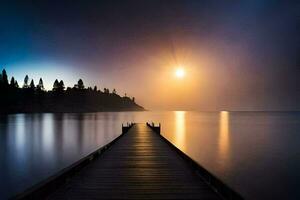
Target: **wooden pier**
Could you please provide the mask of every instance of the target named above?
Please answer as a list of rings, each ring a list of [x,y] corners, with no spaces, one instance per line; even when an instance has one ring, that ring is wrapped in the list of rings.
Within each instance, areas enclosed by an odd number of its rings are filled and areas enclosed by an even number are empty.
[[[44,198],[53,200],[60,199],[212,199],[241,199],[241,197],[229,188],[212,176],[207,179],[209,173],[200,167],[195,167],[195,163],[189,161],[187,157],[168,142],[159,134],[160,128],[147,124],[131,124],[129,129],[123,128],[124,133],[98,157],[84,166],[72,173],[72,176],[66,175],[71,169],[63,173],[65,177],[62,182],[60,176],[56,177],[23,195],[17,197],[17,199],[39,199]]]

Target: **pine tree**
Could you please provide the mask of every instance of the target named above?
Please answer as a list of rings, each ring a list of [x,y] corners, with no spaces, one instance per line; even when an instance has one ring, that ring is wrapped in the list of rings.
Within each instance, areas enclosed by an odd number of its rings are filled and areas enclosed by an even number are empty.
[[[10,86],[14,88],[15,86],[15,78],[13,76],[10,81]]]
[[[37,90],[42,91],[44,90],[44,87],[42,77],[41,79],[40,77],[39,82],[37,86]]]
[[[78,82],[77,87],[78,85],[78,89],[84,89],[85,87],[83,82],[82,79],[79,79]]]
[[[62,79],[59,83],[59,91],[63,91],[65,88],[65,86],[63,81]]]
[[[10,81],[10,87],[13,88],[19,88],[18,82],[16,81],[14,77],[12,77]]]
[[[13,87],[18,88],[19,88],[19,85],[17,81],[15,79],[15,86]]]
[[[59,81],[56,79],[53,85],[53,89],[51,90],[55,91],[58,91],[59,87]]]
[[[3,85],[7,86],[8,84],[8,77],[5,69],[3,69],[2,72],[2,81]]]
[[[30,83],[30,89],[35,89],[35,86],[33,78]]]
[[[29,78],[27,74],[24,79],[24,83],[23,88],[28,88],[28,84]]]

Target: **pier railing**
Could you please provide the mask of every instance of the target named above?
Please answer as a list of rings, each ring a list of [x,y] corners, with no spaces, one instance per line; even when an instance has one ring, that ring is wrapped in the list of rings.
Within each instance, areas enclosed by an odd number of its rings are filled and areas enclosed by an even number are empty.
[[[155,132],[159,134],[161,133],[161,124],[160,123],[156,126],[154,122],[148,123],[149,122],[146,123],[148,127],[149,127]]]
[[[128,123],[124,125],[123,124],[122,122],[122,134],[124,134],[128,132],[130,128],[135,124],[131,122],[132,123]]]

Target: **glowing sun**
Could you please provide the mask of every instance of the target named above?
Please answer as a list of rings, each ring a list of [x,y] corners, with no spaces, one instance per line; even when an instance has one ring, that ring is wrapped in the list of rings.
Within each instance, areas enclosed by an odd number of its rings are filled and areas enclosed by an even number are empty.
[[[175,71],[175,76],[178,78],[183,78],[185,76],[185,72],[184,68],[180,67],[181,68],[177,68]]]

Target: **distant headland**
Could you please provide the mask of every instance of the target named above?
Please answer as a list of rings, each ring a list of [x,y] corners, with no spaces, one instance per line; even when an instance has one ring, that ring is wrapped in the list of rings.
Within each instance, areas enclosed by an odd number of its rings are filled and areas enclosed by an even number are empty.
[[[88,112],[111,111],[144,111],[144,108],[136,103],[134,97],[131,98],[126,95],[122,97],[118,95],[115,89],[110,92],[109,88],[104,88],[103,91],[97,89],[97,86],[91,87],[85,87],[82,79],[79,79],[77,83],[72,88],[70,87],[65,88],[63,80],[58,81],[57,78],[53,85],[53,89],[49,91],[45,90],[42,78],[40,78],[38,83],[36,86],[33,79],[30,82],[28,75],[25,76],[23,86],[22,84],[21,88],[13,76],[9,82],[5,68],[0,75],[0,113],[20,113],[43,112]]]

